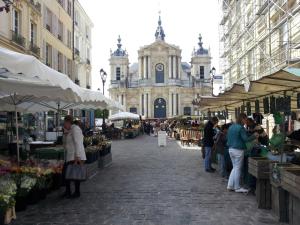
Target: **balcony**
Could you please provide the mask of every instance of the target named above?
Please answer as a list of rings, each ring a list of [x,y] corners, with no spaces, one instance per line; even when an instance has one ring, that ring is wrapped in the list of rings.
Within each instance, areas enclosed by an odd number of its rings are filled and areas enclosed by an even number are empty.
[[[142,79],[138,81],[138,85],[141,86],[149,86],[153,85],[152,80],[144,79]]]
[[[90,59],[87,59],[86,62],[88,65],[91,65]]]
[[[111,83],[110,87],[113,88],[126,88],[127,86],[125,80],[112,80]]]
[[[75,79],[75,85],[76,83],[79,87],[80,83],[80,80],[79,79]]]
[[[183,86],[183,81],[178,79],[169,79],[167,83],[168,86]]]
[[[40,57],[40,48],[32,42],[30,42],[29,45],[29,50],[34,54],[39,57]]]
[[[48,24],[46,24],[46,28],[50,33],[51,31],[51,26]]]
[[[41,4],[38,2],[35,3],[34,0],[30,0],[30,4],[34,10],[40,14],[41,14]]]
[[[14,31],[10,31],[12,32],[12,41],[19,45],[20,46],[24,48],[25,48],[26,42],[24,37],[18,33]]]
[[[74,51],[75,55],[79,57],[80,55],[80,51],[76,48],[74,48]]]

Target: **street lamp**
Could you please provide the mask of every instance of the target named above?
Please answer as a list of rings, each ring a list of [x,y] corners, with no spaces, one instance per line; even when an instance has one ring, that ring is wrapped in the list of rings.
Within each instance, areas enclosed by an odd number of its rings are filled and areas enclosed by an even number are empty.
[[[212,89],[212,97],[214,94],[213,95],[214,88],[213,87],[214,79],[216,71],[215,67],[211,67],[213,68],[210,70],[211,79]]]
[[[104,91],[105,83],[107,78],[107,74],[101,67],[100,72],[100,76],[102,81],[103,87],[103,94],[104,96]],[[105,123],[105,111],[103,108],[102,112],[103,116],[103,123]]]
[[[101,67],[100,72],[100,76],[102,81],[103,87],[103,96],[104,94],[104,89],[107,76],[107,74]]]

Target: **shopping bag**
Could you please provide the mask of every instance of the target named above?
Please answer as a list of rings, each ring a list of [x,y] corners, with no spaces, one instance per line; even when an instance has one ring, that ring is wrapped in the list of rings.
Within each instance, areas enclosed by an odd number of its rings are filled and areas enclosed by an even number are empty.
[[[67,179],[65,180],[74,180],[85,181],[87,178],[87,173],[86,166],[83,164],[77,164],[73,163],[75,164],[70,164],[67,166],[65,178]]]

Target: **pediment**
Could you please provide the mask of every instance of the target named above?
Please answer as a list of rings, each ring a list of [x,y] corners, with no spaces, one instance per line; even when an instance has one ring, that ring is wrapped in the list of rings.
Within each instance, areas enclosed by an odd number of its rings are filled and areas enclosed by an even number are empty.
[[[158,41],[160,40],[153,42],[152,44],[148,45],[145,46],[140,48],[139,52],[142,51],[177,51],[175,52],[180,51],[181,53],[181,49],[177,46],[169,44],[163,41]]]

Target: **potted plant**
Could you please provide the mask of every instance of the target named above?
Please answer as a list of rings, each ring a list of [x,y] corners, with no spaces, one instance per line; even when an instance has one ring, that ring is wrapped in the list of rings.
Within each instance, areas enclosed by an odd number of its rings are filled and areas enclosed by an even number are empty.
[[[15,213],[14,208],[15,204],[16,186],[15,182],[9,177],[7,176],[3,176],[0,180],[0,225],[5,223],[6,224],[10,223],[11,219],[15,217]]]
[[[22,211],[26,209],[27,205],[27,198],[30,191],[35,185],[36,183],[36,179],[25,174],[20,173],[22,174],[16,174],[14,175],[16,184],[17,185],[16,202],[16,211]]]

